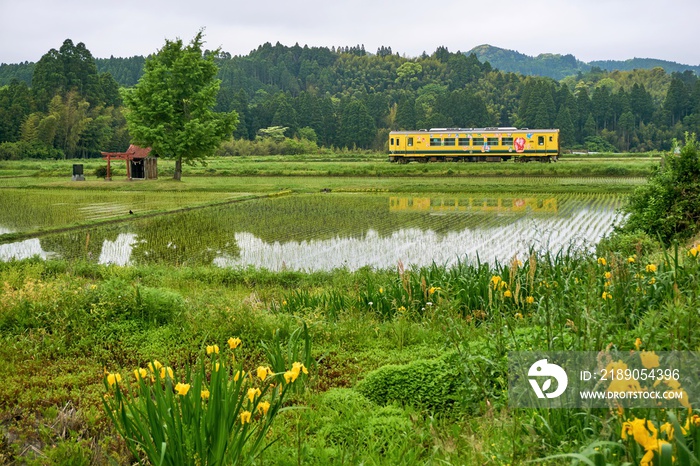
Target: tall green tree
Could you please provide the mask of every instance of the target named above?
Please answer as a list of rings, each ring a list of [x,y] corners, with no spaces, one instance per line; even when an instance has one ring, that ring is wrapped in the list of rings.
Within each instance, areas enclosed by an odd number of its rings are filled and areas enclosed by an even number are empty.
[[[344,105],[341,117],[340,144],[346,147],[351,147],[356,146],[360,148],[369,148],[374,138],[376,131],[376,127],[373,119],[362,100],[353,99]]]
[[[217,67],[212,53],[204,55],[202,49],[204,32],[200,31],[186,47],[180,38],[174,41],[167,40],[163,48],[146,60],[144,74],[134,88],[123,93],[123,99],[128,110],[126,117],[129,131],[135,143],[144,147],[149,147],[159,156],[175,158],[176,166],[173,178],[180,181],[182,174],[182,163],[193,164],[212,154],[222,141],[231,137],[238,122],[237,112],[217,113],[213,112],[220,83],[216,78]]]

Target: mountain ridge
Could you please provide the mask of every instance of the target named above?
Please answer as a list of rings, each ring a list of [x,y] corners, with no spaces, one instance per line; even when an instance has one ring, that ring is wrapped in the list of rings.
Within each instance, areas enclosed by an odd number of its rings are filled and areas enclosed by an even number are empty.
[[[629,71],[635,69],[652,69],[656,67],[661,67],[668,73],[690,71],[700,76],[700,65],[688,65],[666,60],[651,58],[635,58],[624,60],[597,60],[586,62],[579,60],[571,54],[540,53],[536,56],[530,56],[514,50],[506,49],[486,44],[481,44],[464,53],[468,56],[473,54],[482,62],[488,61],[494,68],[507,72],[516,72],[525,75],[531,75],[544,76],[559,80],[569,76],[587,72],[596,67],[608,71]]]

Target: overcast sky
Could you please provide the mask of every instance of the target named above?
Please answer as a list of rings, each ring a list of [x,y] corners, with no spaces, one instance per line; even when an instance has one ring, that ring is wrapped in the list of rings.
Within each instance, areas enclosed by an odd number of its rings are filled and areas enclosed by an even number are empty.
[[[375,53],[379,46],[390,46],[394,52],[413,58],[425,51],[430,54],[441,44],[451,51],[467,51],[478,45],[488,44],[532,55],[543,53],[573,54],[582,61],[635,58],[658,58],[694,65],[700,64],[698,32],[700,20],[700,0],[497,0],[493,1],[447,0],[429,2],[412,0],[201,0],[195,1],[173,0],[0,0],[0,63],[35,62],[52,47],[58,49],[66,37],[85,44],[96,58],[148,55],[162,47],[165,39],[180,38],[188,42],[201,28],[205,28],[206,49],[220,48],[234,55],[245,55],[265,42],[329,47],[363,44],[368,52]]]

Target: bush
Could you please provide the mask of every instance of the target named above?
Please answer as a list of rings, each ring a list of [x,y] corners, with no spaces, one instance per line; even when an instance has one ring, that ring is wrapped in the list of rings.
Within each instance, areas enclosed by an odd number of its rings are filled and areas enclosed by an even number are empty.
[[[463,376],[459,371],[455,353],[450,353],[438,359],[430,360],[420,359],[405,365],[387,365],[369,373],[357,386],[357,390],[371,401],[381,405],[395,402],[409,405],[431,411],[444,411],[449,409],[459,400],[459,393],[463,391]]]
[[[628,257],[636,255],[641,257],[658,250],[659,246],[658,241],[643,231],[635,231],[628,233],[618,233],[611,236],[600,241],[597,247],[597,256],[602,257],[615,253]]]
[[[101,167],[97,167],[94,171],[94,175],[98,178],[102,178],[105,179],[107,176],[107,167],[105,166],[99,166]]]
[[[686,144],[677,155],[667,155],[657,173],[652,176],[647,184],[635,189],[624,211],[629,215],[625,224],[618,232],[625,233],[643,232],[652,237],[660,237],[662,241],[667,242],[676,239],[685,239],[697,233],[700,225],[700,160],[698,146],[694,135],[686,138]]]

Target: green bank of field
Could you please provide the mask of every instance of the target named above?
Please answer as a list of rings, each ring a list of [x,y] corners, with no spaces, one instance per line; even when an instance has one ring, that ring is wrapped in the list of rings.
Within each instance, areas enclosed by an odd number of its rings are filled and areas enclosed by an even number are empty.
[[[508,350],[597,351],[606,349],[693,350],[698,347],[696,301],[699,291],[697,250],[683,245],[664,253],[644,243],[629,243],[626,249],[600,247],[596,254],[575,250],[558,253],[532,252],[491,264],[462,257],[453,265],[367,267],[304,271],[283,267],[277,271],[251,266],[227,268],[211,265],[216,253],[240,254],[225,238],[232,225],[240,225],[269,243],[334,238],[336,229],[351,238],[374,226],[366,219],[380,216],[379,236],[387,236],[402,222],[418,231],[435,228],[442,235],[486,218],[497,225],[514,215],[547,216],[584,200],[595,226],[596,206],[615,207],[659,164],[656,159],[564,160],[555,164],[428,164],[390,165],[375,155],[336,160],[290,161],[267,158],[218,159],[184,174],[181,184],[166,179],[170,164],[162,163],[160,181],[136,182],[97,180],[89,174],[103,162],[85,161],[88,182],[69,182],[71,162],[3,162],[0,167],[0,201],[7,234],[33,233],[70,228],[74,235],[37,237],[44,248],[64,251],[65,257],[0,262],[0,431],[0,459],[10,464],[148,464],[145,445],[131,450],[108,414],[118,407],[116,386],[134,394],[139,386],[133,370],[143,369],[144,386],[159,388],[160,372],[148,369],[157,360],[173,372],[162,371],[173,409],[200,405],[216,414],[214,385],[222,376],[243,391],[231,425],[264,439],[253,464],[527,464],[637,464],[647,452],[635,439],[630,419],[647,419],[659,426],[677,416],[682,424],[692,417],[684,408],[665,411],[604,409],[515,409],[508,407]],[[150,231],[179,230],[210,242],[200,246],[168,242],[144,249],[131,266],[97,264],[95,244],[115,240],[120,232],[100,234],[91,229],[103,221],[140,225],[135,236],[150,241]],[[165,441],[182,446],[194,464],[202,458],[194,433],[166,430]],[[699,435],[697,426],[692,421],[672,445],[681,462],[679,440]],[[175,264],[162,258],[173,249],[184,249]],[[515,252],[517,246],[506,233],[499,241]],[[293,371],[295,362],[303,363],[308,372]],[[201,367],[203,386],[192,383]],[[231,338],[242,340],[234,350],[228,346]],[[243,453],[252,450],[252,440],[241,447]],[[530,208],[521,214],[516,199]],[[582,217],[570,216],[566,220],[577,225]],[[283,402],[273,391],[286,389]],[[205,219],[206,209],[222,209]],[[5,247],[18,239],[6,236]]]

